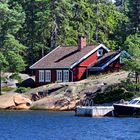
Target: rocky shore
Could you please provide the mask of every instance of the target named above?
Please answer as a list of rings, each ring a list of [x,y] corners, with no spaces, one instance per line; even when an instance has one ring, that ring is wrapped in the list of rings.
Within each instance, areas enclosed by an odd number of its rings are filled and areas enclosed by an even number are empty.
[[[32,89],[28,92],[24,94],[19,94],[15,93],[5,94],[0,96],[0,109],[31,109],[38,110],[42,109],[53,110],[65,111],[74,110],[76,106],[76,105],[83,104],[91,104],[89,101],[95,97],[97,93],[102,92],[104,92],[109,86],[114,85],[119,83],[127,77],[128,73],[123,71],[106,75],[96,78],[98,79],[90,80],[90,79],[77,82],[65,83],[56,83],[47,85]]]
[[[13,109],[16,110],[26,110],[30,109],[31,105],[32,105],[32,101],[27,97],[20,94],[14,93],[12,94],[5,94],[0,96],[0,109],[5,109],[10,110],[8,109],[13,110]]]

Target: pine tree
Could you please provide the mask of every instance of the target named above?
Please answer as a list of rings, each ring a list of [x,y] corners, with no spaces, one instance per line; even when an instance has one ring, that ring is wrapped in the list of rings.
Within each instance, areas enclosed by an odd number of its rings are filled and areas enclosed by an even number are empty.
[[[139,83],[140,85],[140,34],[134,34],[136,35],[132,35],[128,36],[125,42],[125,46],[127,50],[131,57],[131,60],[130,57],[127,59],[126,58],[125,64],[126,70],[131,71],[133,73],[134,73],[135,80],[135,84],[133,85],[136,85],[136,91],[138,88]]]
[[[26,48],[16,39],[15,35],[17,32],[21,27],[23,22],[24,22],[25,16],[24,12],[22,10],[21,6],[14,2],[12,6],[10,5],[8,0],[7,1],[1,2],[0,3],[0,40],[0,59],[1,61],[0,65],[2,70],[6,70],[14,72],[15,71],[20,71],[24,69],[25,68],[25,64],[22,56],[23,50]],[[15,59],[20,59],[20,62],[16,62]]]
[[[129,0],[128,3],[128,16],[130,21],[129,30],[130,32],[128,33],[132,34],[133,32],[133,34],[138,33],[140,33],[140,1],[138,0]]]

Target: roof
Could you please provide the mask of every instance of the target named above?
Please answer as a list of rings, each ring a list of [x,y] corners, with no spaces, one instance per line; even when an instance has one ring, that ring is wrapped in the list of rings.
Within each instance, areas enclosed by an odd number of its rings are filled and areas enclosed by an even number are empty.
[[[58,47],[54,50],[49,53],[49,54],[45,56],[29,68],[33,69],[37,69],[54,68],[65,68],[69,67],[81,58],[90,52],[97,47],[95,46],[88,46],[84,48],[80,51],[79,51],[77,46],[62,46]]]
[[[88,67],[91,68],[92,66],[92,71],[95,67],[96,70],[99,69],[97,70],[101,69],[102,70],[103,69],[110,64],[120,56],[121,52],[119,51],[111,51],[107,53],[102,57],[96,61],[97,62]]]
[[[97,46],[91,45],[93,46],[88,46],[79,51],[78,48],[78,46],[60,46],[55,49],[45,56],[38,61],[29,68],[33,69],[48,69],[59,68],[57,69],[62,68],[73,68],[73,67],[81,62],[100,48],[103,47],[108,53],[110,50],[102,44],[101,44]]]

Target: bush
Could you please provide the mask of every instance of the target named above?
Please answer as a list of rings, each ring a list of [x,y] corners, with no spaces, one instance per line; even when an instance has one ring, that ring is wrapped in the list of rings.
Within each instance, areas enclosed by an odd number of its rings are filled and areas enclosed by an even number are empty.
[[[94,99],[94,103],[99,104],[103,103],[107,103],[122,100],[120,99],[128,100],[132,99],[135,95],[136,94],[132,92],[128,92],[123,89],[118,89],[108,92],[106,92],[98,94],[97,95]]]
[[[19,87],[18,87],[15,92],[22,93],[24,93],[30,90],[31,88]]]

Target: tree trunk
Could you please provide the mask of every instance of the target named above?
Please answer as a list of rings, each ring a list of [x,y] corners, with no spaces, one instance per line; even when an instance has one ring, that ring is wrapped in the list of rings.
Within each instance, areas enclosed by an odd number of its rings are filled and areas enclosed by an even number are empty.
[[[135,76],[136,80],[135,83],[136,81],[136,91],[139,91],[138,85],[139,81],[139,76],[138,72],[135,72]]]

